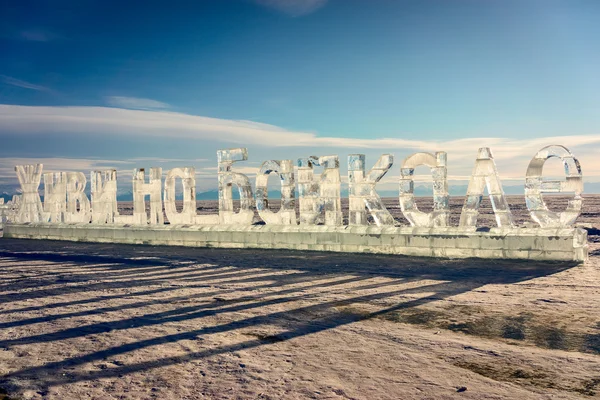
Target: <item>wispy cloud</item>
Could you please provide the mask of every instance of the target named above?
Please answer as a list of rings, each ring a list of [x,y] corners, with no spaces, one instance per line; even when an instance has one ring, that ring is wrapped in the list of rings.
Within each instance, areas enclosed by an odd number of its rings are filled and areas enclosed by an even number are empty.
[[[314,12],[326,4],[328,0],[254,0],[254,2],[260,5],[271,8],[291,16],[296,17],[307,15]]]
[[[128,109],[141,110],[162,110],[170,108],[168,104],[158,101],[150,99],[142,98],[131,97],[117,96],[109,96],[105,98],[106,102],[109,106]]]
[[[48,91],[46,92],[52,91],[47,87],[43,86],[34,84],[29,82],[5,75],[0,75],[0,80],[5,84],[23,88],[38,91]]]
[[[60,36],[52,32],[46,30],[40,29],[31,29],[29,30],[24,30],[19,32],[18,37],[23,40],[29,41],[40,42],[47,42],[58,39]]]
[[[347,153],[366,153],[368,157],[367,164],[372,165],[380,153],[391,153],[396,155],[394,171],[398,173],[402,158],[414,152],[423,151],[427,152],[444,151],[448,152],[449,174],[456,178],[470,176],[479,147],[488,147],[492,149],[502,179],[522,179],[529,161],[538,150],[550,144],[562,144],[571,149],[581,162],[586,177],[600,177],[600,165],[597,161],[597,155],[600,150],[600,134],[545,137],[540,139],[484,137],[436,141],[414,139],[408,134],[399,132],[395,137],[366,139],[321,136],[311,132],[290,131],[277,126],[249,121],[219,119],[165,111],[148,111],[103,107],[51,107],[0,105],[0,132],[25,135],[34,133],[91,135],[110,133],[121,136],[156,138],[166,136],[225,147],[247,147],[257,149],[268,148],[274,159],[293,158],[292,154],[339,154],[342,161]],[[209,154],[198,154],[208,158]],[[284,147],[280,152],[275,149]]]
[[[36,164],[40,163],[44,165],[44,172],[57,171],[86,171],[110,169],[119,167],[132,163],[127,161],[93,159],[71,158],[56,157],[48,158],[33,158],[11,157],[0,158],[0,178],[15,178],[15,166],[19,165]]]

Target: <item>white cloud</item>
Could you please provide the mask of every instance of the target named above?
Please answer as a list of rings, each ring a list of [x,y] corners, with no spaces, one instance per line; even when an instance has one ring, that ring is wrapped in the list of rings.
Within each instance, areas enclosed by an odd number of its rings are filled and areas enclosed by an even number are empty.
[[[169,104],[154,100],[150,99],[132,97],[116,96],[106,96],[106,101],[109,106],[128,109],[143,110],[161,110],[170,108]]]
[[[0,75],[0,80],[5,84],[23,88],[32,90],[41,91],[50,91],[50,89],[44,86],[38,85],[12,77],[4,75]]]
[[[16,177],[14,169],[16,165],[23,165],[36,164],[40,163],[44,165],[43,172],[74,171],[88,172],[94,170],[116,169],[125,165],[134,163],[131,161],[109,160],[94,159],[72,158],[53,157],[49,158],[33,158],[12,157],[0,158],[0,178],[12,178]]]
[[[257,4],[271,8],[289,15],[293,17],[297,17],[309,14],[324,6],[327,2],[327,0],[253,0]]]
[[[367,164],[372,165],[380,153],[393,153],[396,157],[391,177],[399,175],[399,167],[404,156],[421,151],[431,152],[444,151],[448,152],[449,174],[456,178],[470,176],[479,147],[490,147],[495,157],[499,172],[503,180],[523,179],[529,161],[540,148],[552,144],[561,144],[567,146],[580,159],[586,179],[600,179],[600,165],[597,161],[597,155],[600,150],[600,135],[579,135],[538,138],[509,138],[487,137],[445,140],[417,140],[406,134],[397,134],[404,137],[363,139],[320,136],[310,132],[290,131],[277,126],[249,121],[219,119],[165,111],[148,111],[103,107],[49,107],[0,105],[0,133],[37,134],[55,134],[94,135],[99,133],[123,136],[154,137],[167,137],[198,141],[208,144],[218,144],[223,147],[270,148],[271,157],[276,159],[294,158],[294,154],[339,154],[343,165],[346,154],[359,152],[368,154]],[[250,162],[240,163],[239,168],[250,165]],[[187,164],[198,165],[191,160]],[[287,149],[277,151],[281,147]]]

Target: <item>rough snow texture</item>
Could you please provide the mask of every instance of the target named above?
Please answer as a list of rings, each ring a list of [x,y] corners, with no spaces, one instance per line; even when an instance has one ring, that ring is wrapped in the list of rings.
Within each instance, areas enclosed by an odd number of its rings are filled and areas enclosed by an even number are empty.
[[[600,291],[600,235],[590,234],[592,255],[588,264],[467,260],[444,260],[376,255],[279,251],[196,249],[0,239],[0,267],[3,279],[0,289],[0,386],[12,397],[27,399],[162,399],[167,400],[226,399],[578,399],[598,397],[600,390],[600,336],[598,332]],[[582,222],[593,224],[600,218],[600,197],[587,197]],[[482,223],[495,225],[493,212],[485,200],[480,210]],[[522,198],[512,204],[516,221],[529,217]],[[564,202],[550,196],[545,199],[553,209]],[[460,212],[461,198],[450,206]],[[422,202],[419,207],[427,210],[432,204]]]

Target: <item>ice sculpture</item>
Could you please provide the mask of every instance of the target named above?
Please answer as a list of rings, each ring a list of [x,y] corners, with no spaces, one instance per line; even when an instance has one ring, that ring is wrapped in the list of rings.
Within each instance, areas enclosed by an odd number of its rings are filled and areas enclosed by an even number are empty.
[[[43,164],[38,164],[34,165],[18,165],[15,168],[22,192],[21,204],[15,219],[15,223],[27,223],[44,222],[45,219],[42,204],[38,190],[42,176]]]
[[[447,154],[444,152],[436,152],[435,155],[430,153],[420,152],[407,157],[402,163],[401,172],[399,196],[400,205],[403,214],[412,226],[423,227],[449,226],[449,199],[447,179]],[[422,165],[430,167],[433,178],[433,198],[434,200],[433,211],[429,213],[419,211],[414,198],[414,182],[413,177],[415,168]]]
[[[550,145],[539,150],[530,162],[526,173],[525,194],[527,207],[533,220],[537,222],[542,228],[554,228],[570,226],[574,223],[581,211],[583,202],[581,195],[583,191],[583,181],[580,163],[566,147],[558,145]],[[559,181],[543,180],[542,176],[544,163],[551,157],[559,157],[563,162],[566,175],[566,181]],[[542,193],[562,193],[565,192],[574,192],[574,198],[569,200],[566,210],[562,212],[553,212],[548,209],[543,198]]]
[[[44,200],[43,207],[45,215],[45,220],[51,223],[58,223],[65,222],[66,204],[67,180],[66,173],[62,172],[55,173],[43,173],[44,183]]]
[[[295,186],[293,164],[292,160],[270,160],[263,163],[256,177],[256,184],[255,193],[257,210],[260,217],[264,220],[266,224],[283,225],[294,225],[298,222],[296,221],[295,200]],[[281,204],[280,208],[276,213],[268,209],[268,178],[271,173],[275,173],[279,176],[281,184]]]
[[[336,155],[318,157],[314,156],[298,159],[298,185],[299,199],[300,221],[300,225],[311,225],[324,223],[325,225],[338,226],[343,224],[343,217],[341,209],[341,185],[339,159]],[[324,169],[318,181],[314,179],[314,166],[322,166]]]
[[[371,170],[365,175],[365,154],[353,154],[348,156],[349,199],[349,225],[364,225],[368,224],[366,207],[372,216],[377,226],[390,226],[394,225],[394,220],[392,216],[385,207],[375,189],[376,184],[387,172],[393,163],[393,156],[389,154],[385,154],[381,156]]]
[[[90,176],[91,180],[91,196],[92,218],[92,223],[97,224],[113,223],[118,215],[117,200],[117,171],[113,169],[101,171],[92,171]]]
[[[478,150],[478,154],[468,187],[465,201],[460,218],[459,227],[466,228],[475,228],[479,211],[480,204],[486,188],[494,211],[496,220],[498,227],[514,227],[514,224],[511,212],[504,194],[500,178],[499,178],[493,156],[489,148],[485,147]]]
[[[145,169],[135,169],[133,173],[133,223],[138,225],[155,224],[164,224],[164,220],[161,190],[162,168],[150,168],[149,181],[147,184],[145,181]],[[149,196],[150,200],[150,215],[146,214],[145,200],[145,196]]]
[[[20,207],[21,201],[21,195],[13,195],[12,199],[5,203],[4,202],[4,198],[0,198],[0,224],[5,224],[3,223],[12,222],[10,223],[16,222],[16,217]]]
[[[191,224],[195,223],[196,209],[195,168],[190,167],[171,169],[167,174],[164,186],[164,202],[165,212],[170,224]],[[183,207],[181,212],[177,212],[175,200],[175,187],[177,178],[182,179],[183,195]]]
[[[3,226],[8,220],[9,207],[7,203],[5,205],[4,198],[0,198],[0,227],[4,227]]]
[[[84,191],[87,183],[87,180],[84,173],[80,172],[66,172],[67,186],[67,210],[65,214],[65,222],[72,222],[89,223],[91,219],[91,211],[90,202]]]
[[[232,171],[232,166],[234,162],[247,160],[248,154],[246,148],[232,148],[234,149],[220,150],[217,151],[218,163],[218,181],[219,203],[219,222],[222,224],[235,224],[248,225],[252,224],[254,214],[252,206],[253,195],[249,180],[246,175]],[[232,189],[233,184],[238,187],[240,198],[240,210],[236,213],[233,206]]]

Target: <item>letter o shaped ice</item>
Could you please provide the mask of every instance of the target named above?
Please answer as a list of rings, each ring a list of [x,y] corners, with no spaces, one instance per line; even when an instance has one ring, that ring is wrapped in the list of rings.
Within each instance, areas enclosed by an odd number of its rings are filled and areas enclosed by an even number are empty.
[[[167,174],[164,185],[164,206],[165,212],[170,224],[193,224],[196,212],[195,177],[195,168],[190,167],[171,169]],[[183,207],[181,213],[176,210],[176,179],[181,178],[183,190]]]
[[[295,197],[295,186],[292,160],[283,160],[279,161],[273,160],[263,162],[256,178],[256,189],[255,193],[257,210],[260,217],[264,220],[266,224],[283,225],[287,225],[296,224]],[[279,211],[275,212],[268,209],[268,177],[271,172],[277,173],[281,181],[281,206]]]
[[[575,221],[581,212],[583,200],[581,196],[583,189],[583,182],[580,163],[566,147],[558,145],[550,145],[539,150],[529,164],[526,175],[525,190],[526,204],[532,218],[536,222],[543,228],[554,228],[571,226]],[[561,159],[564,165],[566,176],[566,181],[543,180],[542,175],[544,163],[551,157],[557,157]],[[564,212],[556,212],[550,211],[545,204],[542,193],[561,193],[564,192],[575,192],[574,198],[568,201],[568,206]]]
[[[420,152],[407,157],[403,162],[401,169],[400,190],[400,194],[399,199],[402,213],[412,226],[423,227],[448,226],[449,218],[449,206],[448,201],[449,197],[447,189],[447,156],[445,152],[436,152],[435,155],[430,153]],[[415,167],[425,165],[431,168],[433,179],[433,190],[434,204],[433,211],[430,213],[419,211],[414,199],[414,184],[413,177]]]

